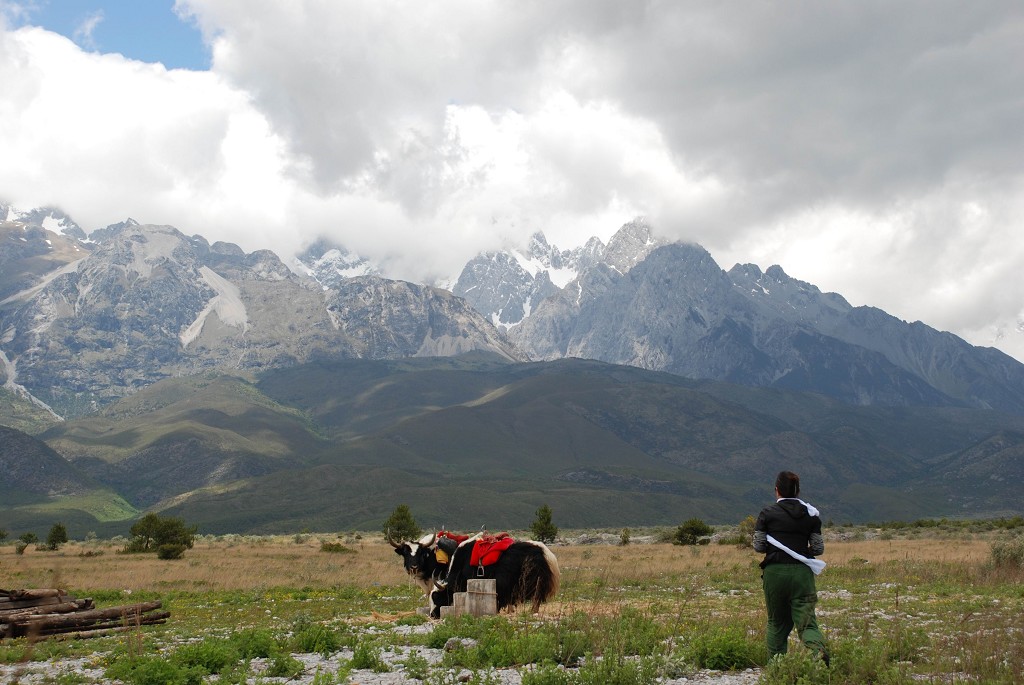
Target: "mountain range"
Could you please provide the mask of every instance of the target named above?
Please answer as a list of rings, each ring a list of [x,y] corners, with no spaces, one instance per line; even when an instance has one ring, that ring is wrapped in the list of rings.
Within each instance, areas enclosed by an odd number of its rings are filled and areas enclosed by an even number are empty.
[[[725,272],[700,245],[660,241],[642,219],[626,224],[606,244],[596,238],[573,250],[559,250],[538,232],[526,247],[478,255],[447,288],[388,279],[373,262],[328,242],[315,243],[287,265],[278,256],[130,220],[87,234],[58,210],[18,212],[0,202],[0,419],[19,458],[49,463],[56,454],[67,463],[51,490],[11,480],[4,491],[20,493],[0,516],[27,525],[60,511],[75,525],[103,528],[147,508],[182,513],[210,530],[285,530],[290,526],[359,526],[384,518],[397,501],[420,500],[439,521],[474,523],[487,510],[508,527],[525,527],[535,506],[557,496],[569,524],[594,525],[672,521],[685,512],[726,521],[762,499],[765,479],[781,466],[798,464],[836,504],[836,515],[853,519],[1020,512],[1021,498],[1000,483],[1019,470],[1024,411],[1024,365],[995,349],[974,347],[953,335],[867,307],[852,307],[839,295],[791,278],[778,266],[737,265]],[[987,485],[958,492],[945,480],[967,475]],[[519,493],[497,507],[495,491]]]

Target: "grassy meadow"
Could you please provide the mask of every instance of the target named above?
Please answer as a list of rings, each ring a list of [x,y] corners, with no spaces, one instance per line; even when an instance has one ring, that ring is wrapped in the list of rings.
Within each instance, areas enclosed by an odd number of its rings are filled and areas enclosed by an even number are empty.
[[[432,623],[416,613],[423,594],[405,576],[398,558],[378,534],[201,537],[181,560],[161,561],[151,555],[118,553],[123,541],[71,542],[54,552],[31,549],[18,556],[12,544],[0,546],[0,588],[62,587],[78,597],[92,596],[101,607],[159,598],[172,615],[168,623],[106,637],[33,643],[23,639],[0,641],[0,665],[82,659],[93,668],[47,676],[52,683],[110,682],[88,673],[129,683],[280,682],[353,683],[359,670],[402,672],[409,682],[455,683],[460,672],[464,682],[498,683],[495,669],[518,668],[524,685],[657,682],[691,676],[701,669],[736,671],[759,669],[761,683],[1024,683],[1024,541],[1018,530],[933,526],[878,530],[848,528],[827,531],[826,570],[818,579],[818,618],[833,651],[829,670],[792,641],[789,655],[768,663],[763,643],[764,611],[756,553],[733,544],[682,546],[663,543],[616,545],[554,545],[563,572],[560,595],[536,616],[524,612],[479,619],[465,617]],[[313,674],[299,656],[312,652],[329,656]],[[440,649],[451,637],[474,639],[453,652]]]

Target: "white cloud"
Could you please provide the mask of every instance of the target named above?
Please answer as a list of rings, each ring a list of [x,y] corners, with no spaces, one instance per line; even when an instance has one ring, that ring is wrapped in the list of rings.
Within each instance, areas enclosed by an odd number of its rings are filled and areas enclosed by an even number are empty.
[[[73,37],[76,43],[92,50],[96,50],[96,45],[93,34],[96,28],[104,19],[104,14],[101,9],[91,13],[82,20],[76,27],[73,32]]]
[[[472,254],[542,229],[562,247],[596,234],[604,238],[637,213],[649,216],[663,235],[701,242],[728,269],[734,261],[781,264],[791,275],[907,318],[968,335],[977,343],[1014,324],[1024,305],[1018,274],[1024,263],[1018,228],[1024,185],[1022,118],[1024,7],[1008,0],[966,6],[953,0],[869,1],[839,5],[803,0],[784,6],[727,1],[708,4],[567,0],[561,3],[440,0],[416,5],[389,0],[304,1],[248,0],[176,0],[175,11],[199,25],[213,48],[213,69],[207,73],[171,71],[114,56],[86,54],[69,41],[39,29],[0,29],[0,149],[18,164],[0,168],[0,194],[26,205],[57,203],[89,229],[131,216],[286,254],[321,234],[388,262],[396,275],[412,279],[447,276]],[[13,17],[19,5],[0,2],[0,16]]]

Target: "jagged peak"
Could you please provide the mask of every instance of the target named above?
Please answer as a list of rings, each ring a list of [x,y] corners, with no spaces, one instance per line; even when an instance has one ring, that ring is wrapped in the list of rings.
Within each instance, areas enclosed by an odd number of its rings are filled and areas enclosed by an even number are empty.
[[[530,236],[528,243],[528,250],[531,254],[544,255],[548,254],[552,248],[545,235],[542,231],[538,231]]]

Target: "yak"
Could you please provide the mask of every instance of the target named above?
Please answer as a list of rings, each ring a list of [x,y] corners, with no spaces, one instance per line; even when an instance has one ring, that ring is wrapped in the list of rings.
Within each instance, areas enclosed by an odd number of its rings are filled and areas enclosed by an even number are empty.
[[[472,563],[474,547],[486,543],[475,537],[461,543],[451,557],[445,578],[434,583],[436,588],[430,595],[431,618],[440,617],[440,607],[453,605],[454,593],[467,591],[467,580],[475,578],[495,579],[498,611],[507,606],[515,606],[530,602],[535,613],[541,604],[556,595],[560,582],[560,571],[556,556],[540,541],[513,541],[492,564],[486,565]]]
[[[428,601],[435,586],[435,582],[447,575],[447,564],[450,554],[454,552],[458,543],[467,539],[465,535],[458,535],[443,530],[437,533],[428,534],[415,541],[394,542],[388,533],[386,539],[403,559],[403,564],[408,575],[423,588]]]

